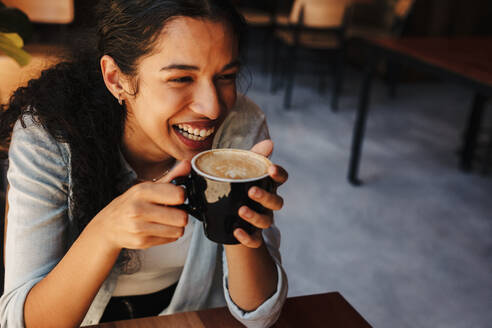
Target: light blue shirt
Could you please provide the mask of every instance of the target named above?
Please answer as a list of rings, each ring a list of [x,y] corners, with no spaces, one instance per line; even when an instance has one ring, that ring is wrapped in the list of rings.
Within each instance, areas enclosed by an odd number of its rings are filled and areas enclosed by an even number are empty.
[[[0,327],[24,327],[24,305],[27,295],[33,286],[45,277],[59,262],[71,246],[75,222],[71,210],[70,195],[72,191],[70,150],[68,144],[58,142],[39,125],[33,122],[29,117],[24,117],[27,127],[23,128],[19,122],[15,125],[9,152],[9,168],[7,176],[10,187],[8,195],[9,207],[5,254],[5,290],[0,300]],[[263,231],[265,242],[277,268],[278,280],[276,292],[254,311],[244,312],[231,299],[228,289],[227,263],[223,247],[207,239],[204,234],[202,222],[190,217],[189,224],[193,224],[193,235],[183,270],[170,305],[160,314],[169,314],[227,305],[233,316],[247,327],[268,327],[277,320],[287,295],[288,284],[286,275],[281,265],[280,247],[280,233],[274,225]],[[264,114],[256,105],[244,96],[238,96],[238,100],[214,138],[213,148],[236,148],[249,149],[256,143],[269,137]],[[82,326],[98,323],[115,288],[118,270],[113,269],[96,295],[83,321]],[[124,176],[128,183],[135,180],[136,174],[127,163],[123,163],[125,168]]]

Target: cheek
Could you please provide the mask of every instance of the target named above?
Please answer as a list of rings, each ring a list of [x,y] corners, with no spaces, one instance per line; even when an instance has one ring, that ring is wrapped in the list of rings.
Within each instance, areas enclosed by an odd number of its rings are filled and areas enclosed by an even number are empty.
[[[234,85],[226,86],[221,88],[221,96],[222,100],[226,107],[228,111],[232,108],[236,101],[237,95],[236,84],[232,84]]]
[[[153,125],[165,126],[165,122],[169,120],[178,111],[179,105],[182,100],[183,96],[172,92],[166,92],[161,89],[157,89],[153,90],[145,90],[148,92],[143,92],[138,95],[136,105],[138,106],[137,111],[141,119]]]

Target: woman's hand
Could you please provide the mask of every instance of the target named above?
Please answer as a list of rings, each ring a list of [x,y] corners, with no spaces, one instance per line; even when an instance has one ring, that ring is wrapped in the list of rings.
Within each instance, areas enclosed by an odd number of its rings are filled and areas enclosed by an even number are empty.
[[[251,187],[248,192],[248,196],[253,200],[270,210],[267,214],[260,214],[245,205],[239,208],[238,213],[241,218],[255,226],[261,229],[265,229],[271,226],[273,222],[273,210],[280,210],[283,206],[283,198],[276,194],[276,187],[272,193],[271,193],[258,187]],[[251,235],[242,229],[239,228],[234,230],[234,235],[239,242],[243,245],[252,248],[257,248],[261,246],[263,242],[262,234],[260,230]],[[270,176],[279,187],[288,180],[288,172],[280,166],[276,165],[269,166],[268,172]],[[251,151],[267,157],[273,152],[273,142],[270,140],[265,140],[252,147]]]
[[[101,233],[102,238],[106,238],[111,247],[118,249],[124,248],[133,249],[145,249],[157,245],[173,242],[182,236],[188,221],[188,215],[185,211],[171,206],[183,204],[186,197],[183,187],[172,185],[170,181],[179,176],[187,175],[190,170],[190,162],[183,161],[164,177],[155,182],[145,182],[137,184],[115,199],[95,216],[90,224],[94,231]]]

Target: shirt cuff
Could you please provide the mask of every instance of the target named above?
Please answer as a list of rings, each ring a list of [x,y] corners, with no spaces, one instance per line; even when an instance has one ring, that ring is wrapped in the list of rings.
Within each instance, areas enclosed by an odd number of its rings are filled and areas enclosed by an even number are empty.
[[[233,316],[244,325],[249,328],[258,328],[269,327],[275,323],[280,315],[282,307],[287,296],[288,286],[287,277],[281,265],[275,257],[272,257],[275,262],[278,276],[276,292],[269,298],[262,303],[259,307],[252,311],[244,311],[234,303],[230,296],[228,286],[228,273],[225,255],[223,253],[224,273],[223,284],[225,300],[230,311]]]
[[[27,296],[30,291],[38,282],[42,280],[42,276],[41,278],[37,278],[27,282],[24,284],[13,290],[4,292],[0,299],[0,327],[25,327],[24,318],[24,307]]]

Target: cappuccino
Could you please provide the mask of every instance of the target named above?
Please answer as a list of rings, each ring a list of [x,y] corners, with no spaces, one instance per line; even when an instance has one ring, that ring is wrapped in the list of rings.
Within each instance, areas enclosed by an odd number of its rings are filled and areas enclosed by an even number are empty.
[[[195,161],[196,168],[206,174],[215,177],[226,179],[237,180],[257,178],[266,175],[271,162],[267,158],[249,151],[234,149],[216,149],[202,153]]]
[[[202,152],[194,156],[191,162],[192,170],[188,176],[175,178],[172,182],[177,185],[183,185],[188,199],[188,203],[176,206],[203,222],[204,234],[212,241],[223,244],[238,244],[239,242],[234,236],[234,232],[238,227],[251,234],[258,230],[259,228],[244,220],[238,215],[238,211],[241,206],[246,206],[258,213],[265,214],[270,211],[260,204],[248,197],[248,191],[254,186],[272,193],[276,184],[268,174],[268,167],[272,164],[269,159],[250,151],[235,149],[214,149]]]

